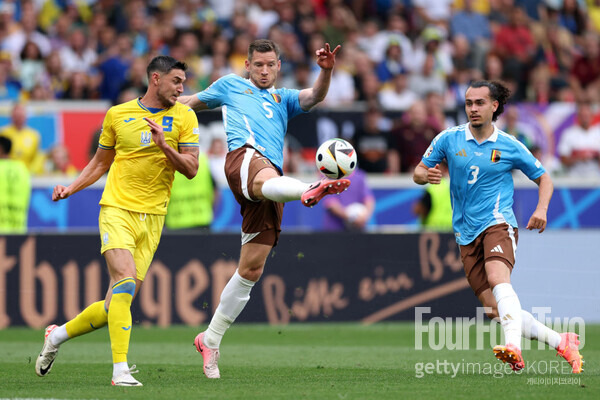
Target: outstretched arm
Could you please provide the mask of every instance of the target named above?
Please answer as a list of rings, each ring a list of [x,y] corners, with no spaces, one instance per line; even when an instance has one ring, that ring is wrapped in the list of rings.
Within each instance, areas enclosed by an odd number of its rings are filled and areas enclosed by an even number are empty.
[[[193,93],[193,95],[184,96],[180,96],[178,99],[179,102],[191,108],[192,110],[197,111],[208,109],[208,106],[203,102],[199,100],[197,95]]]
[[[189,179],[191,179],[197,174],[199,163],[198,159],[199,153],[198,147],[182,147],[179,152],[175,150],[166,143],[164,136],[163,128],[154,121],[149,118],[144,118],[151,130],[153,140],[156,144],[163,152],[169,160],[174,166],[177,171],[181,173]]]
[[[339,45],[331,52],[329,43],[326,43],[324,48],[322,48],[316,51],[317,63],[321,69],[320,73],[312,88],[301,90],[299,94],[299,99],[301,108],[306,111],[310,109],[320,102],[323,101],[327,94],[331,80],[332,73],[335,63],[335,56],[342,46]]]
[[[545,230],[547,223],[547,212],[549,205],[549,203],[553,193],[553,184],[549,175],[546,171],[543,175],[533,181],[539,186],[538,194],[539,198],[537,206],[528,222],[526,229],[530,230],[539,229],[539,233],[541,233]]]
[[[60,185],[55,186],[52,196],[52,200],[55,201],[65,199],[71,195],[87,187],[95,182],[108,170],[114,159],[115,153],[114,149],[109,150],[98,148],[93,158],[92,159],[83,170],[76,180],[67,187]]]

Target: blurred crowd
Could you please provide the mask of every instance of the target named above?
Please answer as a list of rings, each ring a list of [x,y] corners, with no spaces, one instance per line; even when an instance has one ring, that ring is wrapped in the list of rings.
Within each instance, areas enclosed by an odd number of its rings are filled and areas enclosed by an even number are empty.
[[[145,67],[152,57],[166,53],[189,64],[185,89],[188,94],[205,89],[211,82],[228,73],[243,74],[248,44],[256,38],[271,38],[281,46],[282,58],[279,86],[302,88],[311,86],[318,72],[313,53],[326,42],[342,45],[325,106],[342,109],[361,103],[365,108],[364,123],[351,139],[359,152],[361,167],[368,172],[394,173],[410,172],[435,134],[452,124],[466,122],[461,113],[465,91],[470,81],[481,79],[502,80],[512,89],[512,102],[526,102],[543,105],[559,101],[590,105],[593,111],[600,100],[600,0],[177,0],[3,0],[0,5],[0,100],[16,101],[66,99],[77,100],[104,99],[116,104],[143,94],[146,89]],[[585,143],[600,175],[600,145]],[[390,120],[385,118],[385,112],[401,112],[403,117]],[[557,170],[570,165],[562,163],[560,153]],[[535,152],[537,143],[525,143]]]

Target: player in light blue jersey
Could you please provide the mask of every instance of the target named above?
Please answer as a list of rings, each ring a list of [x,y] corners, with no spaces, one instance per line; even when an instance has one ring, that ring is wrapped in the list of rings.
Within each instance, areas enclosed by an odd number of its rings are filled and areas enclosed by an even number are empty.
[[[558,353],[568,361],[574,374],[582,372],[582,358],[578,350],[579,340],[575,333],[557,333],[538,321],[528,312],[521,309],[519,299],[510,282],[518,239],[518,226],[512,209],[514,189],[511,171],[517,168],[538,185],[538,204],[527,224],[527,230],[538,229],[541,233],[545,230],[547,222],[547,211],[553,191],[553,185],[550,177],[541,164],[522,143],[512,136],[498,129],[493,123],[502,112],[511,92],[499,82],[479,81],[471,84],[466,92],[465,109],[469,122],[463,125],[447,129],[435,137],[414,172],[413,180],[419,184],[439,184],[443,175],[438,165],[445,159],[449,168],[453,215],[453,227],[467,278],[471,287],[484,307],[488,307],[490,319],[499,318],[507,343],[503,346],[495,346],[493,350],[497,358],[510,364],[513,370],[525,368],[521,352],[521,336],[542,341],[557,349]]]
[[[302,90],[276,89],[275,84],[281,65],[279,47],[271,40],[256,40],[250,44],[245,65],[249,76],[248,80],[232,74],[220,78],[204,91],[192,96],[181,97],[180,101],[197,111],[221,106],[228,145],[225,170],[230,188],[241,206],[242,222],[242,245],[238,268],[222,292],[220,302],[206,331],[199,334],[194,341],[197,350],[202,354],[204,374],[209,378],[219,378],[218,360],[220,342],[226,331],[241,312],[249,299],[251,289],[260,278],[268,255],[277,242],[281,228],[283,203],[294,200],[301,200],[304,205],[311,207],[327,194],[340,193],[350,185],[349,179],[323,180],[311,185],[282,175],[284,137],[286,133],[288,120],[310,109],[323,100],[328,92],[336,55],[340,46],[331,51],[328,43],[316,52],[317,63],[322,70],[312,88]]]

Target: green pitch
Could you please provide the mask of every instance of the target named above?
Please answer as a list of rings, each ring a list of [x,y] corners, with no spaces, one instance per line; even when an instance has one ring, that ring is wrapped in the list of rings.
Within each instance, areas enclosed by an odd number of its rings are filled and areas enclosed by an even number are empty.
[[[500,364],[490,350],[430,350],[425,336],[424,350],[415,350],[414,324],[405,323],[386,323],[367,326],[356,324],[294,324],[282,327],[239,323],[231,328],[221,346],[221,380],[207,380],[202,373],[202,359],[193,346],[193,340],[199,329],[186,327],[174,327],[166,329],[134,327],[129,356],[130,364],[136,364],[140,372],[134,376],[145,385],[138,388],[117,388],[110,385],[112,366],[108,334],[106,329],[73,340],[62,346],[52,371],[46,378],[38,378],[34,371],[34,363],[43,341],[43,330],[15,328],[0,331],[0,398],[151,399],[411,399],[499,399],[565,399],[600,399],[600,326],[586,325],[586,343],[582,353],[586,359],[585,372],[573,382],[573,375],[544,371],[542,366],[558,359],[553,350],[524,350],[524,359],[538,368],[522,374],[494,374],[484,368],[477,373],[464,366],[479,363],[490,365]],[[421,379],[416,376],[419,364],[423,367]],[[432,373],[424,373],[428,363]],[[459,369],[456,374],[451,371],[452,366]]]

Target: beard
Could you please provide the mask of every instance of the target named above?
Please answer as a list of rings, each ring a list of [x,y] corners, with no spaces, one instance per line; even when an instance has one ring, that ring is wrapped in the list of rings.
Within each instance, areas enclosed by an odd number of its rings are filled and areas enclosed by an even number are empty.
[[[163,108],[169,108],[175,105],[176,101],[172,101],[170,97],[171,96],[167,97],[165,96],[160,93],[159,92],[157,96],[159,101]]]
[[[471,122],[471,126],[475,128],[480,128],[484,125],[483,124],[482,122],[474,122],[476,123]]]

